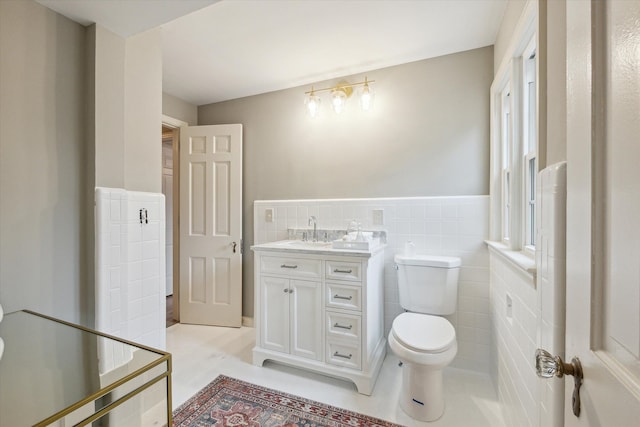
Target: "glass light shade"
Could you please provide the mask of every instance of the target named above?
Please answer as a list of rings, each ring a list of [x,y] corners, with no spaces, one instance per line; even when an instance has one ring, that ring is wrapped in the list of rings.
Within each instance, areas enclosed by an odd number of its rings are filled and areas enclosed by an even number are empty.
[[[342,89],[336,89],[331,92],[331,96],[332,104],[334,111],[338,114],[342,113],[346,104],[347,96],[346,92]]]
[[[360,96],[360,104],[363,111],[367,111],[372,108],[375,95],[374,91],[369,87],[368,83],[365,83],[361,91]]]
[[[312,91],[305,99],[305,105],[309,114],[312,118],[317,116],[320,107],[321,99]]]

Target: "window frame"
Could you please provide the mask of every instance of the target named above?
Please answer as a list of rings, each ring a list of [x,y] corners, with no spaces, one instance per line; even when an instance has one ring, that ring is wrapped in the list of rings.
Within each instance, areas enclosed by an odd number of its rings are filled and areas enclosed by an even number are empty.
[[[544,167],[538,154],[540,129],[539,112],[539,88],[540,74],[537,47],[537,1],[528,1],[516,27],[491,87],[491,162],[490,189],[491,209],[490,240],[501,243],[509,251],[520,252],[529,259],[535,259],[536,219],[536,184],[537,172]],[[504,120],[510,120],[511,136],[510,153],[505,153]],[[504,119],[504,90],[511,87],[510,114],[508,118]],[[529,91],[529,85],[527,77],[533,77],[533,99]],[[504,167],[505,154],[510,161],[509,168]],[[525,118],[523,114],[535,110]]]
[[[538,146],[537,136],[539,123],[538,114],[538,102],[537,95],[538,91],[537,48],[535,33],[530,39],[520,58],[522,62],[522,113],[521,118],[523,126],[522,143],[523,151],[522,170],[524,187],[523,192],[523,206],[522,231],[523,239],[522,250],[535,255],[536,235],[535,231],[536,223],[536,183],[538,158],[537,154]],[[533,85],[533,95],[530,89],[530,85]]]
[[[500,118],[500,156],[501,178],[501,239],[505,244],[509,244],[511,232],[511,215],[512,197],[511,193],[512,181],[512,159],[513,137],[512,115],[513,107],[512,100],[513,98],[511,80],[508,79],[500,93],[500,108],[499,112]]]

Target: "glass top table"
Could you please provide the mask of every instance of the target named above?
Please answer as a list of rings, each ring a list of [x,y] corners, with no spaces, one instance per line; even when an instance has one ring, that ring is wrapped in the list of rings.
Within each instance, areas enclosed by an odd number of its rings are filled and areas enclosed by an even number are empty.
[[[20,311],[5,315],[0,324],[0,336],[4,343],[4,350],[0,358],[0,427],[81,425],[145,425],[152,418],[155,425],[171,425],[171,354],[94,331],[86,328],[29,311]]]

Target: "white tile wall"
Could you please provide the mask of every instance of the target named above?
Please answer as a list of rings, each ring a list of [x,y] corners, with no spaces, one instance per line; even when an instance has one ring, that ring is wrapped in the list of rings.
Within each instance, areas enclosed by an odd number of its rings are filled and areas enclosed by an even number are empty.
[[[126,263],[130,248],[132,257],[136,251],[125,243],[127,233],[126,224],[123,220],[126,216],[126,191],[96,188],[96,289],[95,293],[96,301],[96,329],[116,336],[125,337],[127,333],[126,317],[129,288],[122,283],[127,283],[128,271]],[[129,362],[132,357],[131,351],[106,340],[98,340],[98,353],[100,357],[100,373],[108,372]]]
[[[566,163],[551,165],[539,173],[537,187],[537,204],[536,279],[517,267],[492,248],[490,258],[491,306],[491,317],[493,322],[494,352],[492,373],[504,411],[504,417],[507,425],[517,427],[542,426],[557,427],[564,425],[564,383],[560,381],[538,379],[535,372],[535,350],[539,347],[564,358],[565,322],[565,295]]]
[[[254,202],[254,244],[287,239],[287,228],[307,228],[309,215],[317,216],[319,229],[346,229],[350,221],[355,219],[367,230],[385,229],[387,233],[387,248],[385,252],[385,334],[390,330],[393,319],[403,311],[399,304],[396,274],[393,261],[394,255],[402,252],[406,241],[411,240],[416,244],[416,253],[425,254],[457,256],[462,258],[459,286],[458,309],[449,319],[456,329],[459,349],[452,366],[485,372],[489,371],[491,336],[491,326],[489,305],[489,256],[484,242],[488,237],[489,219],[489,196],[458,196],[452,197],[391,198],[367,199],[258,201]],[[373,209],[383,209],[384,226],[373,226]],[[265,212],[267,208],[275,209],[273,222],[265,222]]]
[[[539,173],[537,187],[538,218],[539,228],[537,238],[537,287],[538,293],[537,312],[539,336],[539,346],[554,355],[559,355],[565,360],[566,295],[565,267],[566,263],[566,161],[545,168]],[[538,385],[540,408],[540,425],[552,427],[562,427],[564,423],[565,394],[563,381],[555,381],[547,379],[538,379]]]
[[[96,329],[114,335],[146,345],[162,349],[166,347],[165,312],[165,225],[164,195],[152,193],[130,192],[120,189],[96,188]],[[106,372],[129,361],[132,355],[124,355],[115,348],[101,348],[101,372]],[[147,209],[148,222],[140,224],[139,209]]]
[[[537,387],[538,381],[534,368],[533,356],[536,348],[537,326],[537,296],[533,278],[499,255],[492,253],[490,257],[491,291],[491,316],[493,324],[494,350],[492,373],[503,408],[506,424],[513,427],[538,425]]]

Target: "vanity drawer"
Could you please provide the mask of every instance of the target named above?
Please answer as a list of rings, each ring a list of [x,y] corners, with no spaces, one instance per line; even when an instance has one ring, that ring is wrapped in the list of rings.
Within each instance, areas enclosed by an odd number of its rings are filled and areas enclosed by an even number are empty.
[[[330,312],[326,311],[326,329],[328,337],[340,338],[352,340],[358,344],[360,343],[361,333],[361,317],[358,315],[353,315]]]
[[[282,275],[294,277],[320,279],[322,274],[322,261],[317,259],[294,258],[284,257],[279,257],[261,256],[261,272],[264,273]]]
[[[327,282],[326,285],[326,305],[327,307],[361,311],[362,300],[361,293],[361,287]]]
[[[326,359],[329,364],[346,367],[354,369],[361,370],[361,349],[360,345],[349,345],[351,344],[331,340],[327,340],[327,350]]]
[[[354,281],[360,282],[362,279],[362,267],[360,262],[348,262],[336,260],[326,260],[326,279]]]

